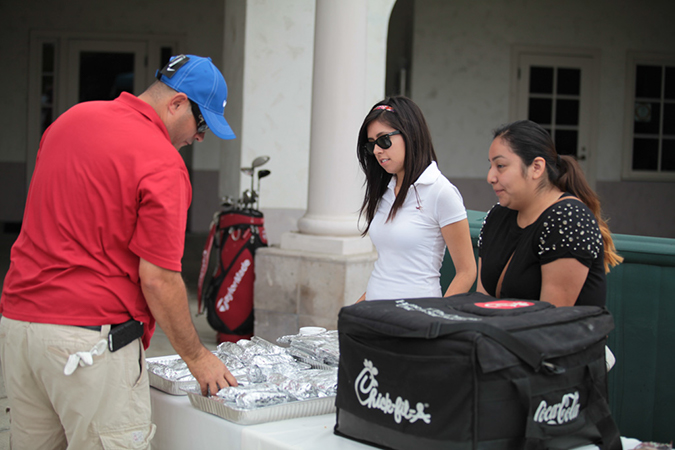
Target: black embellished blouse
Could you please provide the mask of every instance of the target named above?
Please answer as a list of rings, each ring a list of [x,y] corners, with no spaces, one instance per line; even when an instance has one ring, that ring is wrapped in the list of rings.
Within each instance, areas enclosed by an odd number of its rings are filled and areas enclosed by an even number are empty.
[[[604,267],[604,247],[602,237],[595,217],[589,208],[575,197],[558,202],[546,209],[535,222],[524,228],[520,228],[517,223],[517,212],[497,204],[487,213],[478,241],[481,270],[479,274],[483,286],[489,295],[495,296],[496,286],[503,270],[513,254],[502,282],[500,297],[534,300],[539,300],[541,291],[541,266],[561,258],[575,258],[589,268],[589,272],[575,305],[585,305],[604,306],[606,298],[606,279]],[[563,194],[566,198],[572,194]]]

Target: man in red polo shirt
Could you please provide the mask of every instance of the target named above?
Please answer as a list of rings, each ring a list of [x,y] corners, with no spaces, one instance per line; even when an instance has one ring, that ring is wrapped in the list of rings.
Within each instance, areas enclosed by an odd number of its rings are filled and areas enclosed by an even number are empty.
[[[227,94],[225,79],[209,58],[180,54],[156,75],[158,80],[137,98],[125,92],[114,101],[84,102],[73,107],[60,116],[43,135],[28,196],[21,233],[13,247],[0,303],[0,356],[10,408],[12,446],[22,449],[63,448],[148,448],[156,427],[151,423],[149,386],[144,357],[157,321],[200,384],[203,393],[238,384],[223,363],[201,343],[190,317],[185,286],[180,273],[188,208],[192,198],[188,172],[177,149],[203,139],[207,128],[224,140],[236,137],[223,117]]]

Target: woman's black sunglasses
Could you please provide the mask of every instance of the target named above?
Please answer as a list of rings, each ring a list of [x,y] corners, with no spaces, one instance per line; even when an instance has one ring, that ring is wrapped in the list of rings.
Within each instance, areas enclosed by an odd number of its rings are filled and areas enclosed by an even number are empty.
[[[369,154],[374,154],[374,149],[375,145],[376,145],[383,149],[387,149],[391,147],[392,143],[391,144],[390,136],[396,135],[402,133],[397,130],[392,132],[382,135],[375,140],[365,143],[364,148]]]
[[[201,113],[199,106],[194,101],[190,100],[192,110],[197,126],[197,133],[203,133],[209,129],[207,124]]]

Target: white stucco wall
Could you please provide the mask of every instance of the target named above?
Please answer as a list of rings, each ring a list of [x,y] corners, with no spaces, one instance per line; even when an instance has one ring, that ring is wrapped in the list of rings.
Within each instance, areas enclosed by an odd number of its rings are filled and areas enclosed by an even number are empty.
[[[468,1],[425,0],[415,2],[415,16],[412,76],[412,96],[424,111],[432,131],[441,169],[450,178],[483,178],[487,170],[487,155],[492,129],[508,121],[511,46],[515,44],[599,49],[601,57],[598,143],[596,180],[620,181],[623,141],[624,102],[626,75],[626,56],[628,51],[671,52],[675,51],[675,28],[671,27],[675,13],[675,2],[667,0],[609,2],[575,0],[564,2],[545,0],[535,2],[502,0]]]
[[[271,0],[247,1],[243,85],[244,98],[241,137],[241,166],[249,166],[254,157],[269,155],[271,160],[262,168],[272,171],[271,175],[261,181],[261,207],[272,205],[276,208],[306,208],[309,150],[309,128],[311,109],[311,86],[315,6],[313,0],[296,0],[280,2]],[[250,187],[251,178],[243,175],[240,181],[240,192]]]
[[[253,159],[262,155],[270,155],[270,160],[264,167],[273,173],[261,182],[261,208],[304,210],[307,206],[314,38],[315,0],[247,0],[246,7],[243,86],[244,102],[242,111],[241,146],[241,166],[248,166]],[[386,37],[389,15],[395,0],[368,0],[368,35],[367,100],[363,110],[364,117],[369,107],[384,96]],[[244,175],[240,178],[239,194],[250,187],[251,178]],[[354,132],[354,144],[357,137]]]
[[[139,2],[131,0],[120,0],[113,2],[93,2],[82,0],[57,1],[26,0],[21,2],[0,2],[0,15],[5,18],[0,33],[0,49],[4,58],[12,64],[5,64],[0,74],[0,95],[3,101],[0,124],[4,136],[0,151],[0,162],[26,162],[28,77],[30,33],[35,30],[41,31],[72,34],[83,33],[90,39],[109,39],[111,35],[117,36],[134,35],[175,35],[181,42],[181,52],[211,56],[215,64],[222,68],[223,0],[204,0],[199,3],[200,14],[195,13],[195,4],[186,1],[173,2],[169,9],[165,3],[158,0]],[[213,158],[219,151],[217,139],[209,139],[195,147],[195,166],[200,169],[206,167],[217,170],[218,165]],[[149,66],[147,82],[151,82],[156,68]]]

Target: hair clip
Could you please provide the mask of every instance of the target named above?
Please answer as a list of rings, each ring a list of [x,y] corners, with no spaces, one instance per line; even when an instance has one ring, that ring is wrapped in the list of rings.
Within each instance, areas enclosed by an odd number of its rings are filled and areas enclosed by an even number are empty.
[[[394,112],[394,110],[391,106],[385,105],[379,105],[375,107],[374,106],[373,110],[385,110],[390,112]]]

